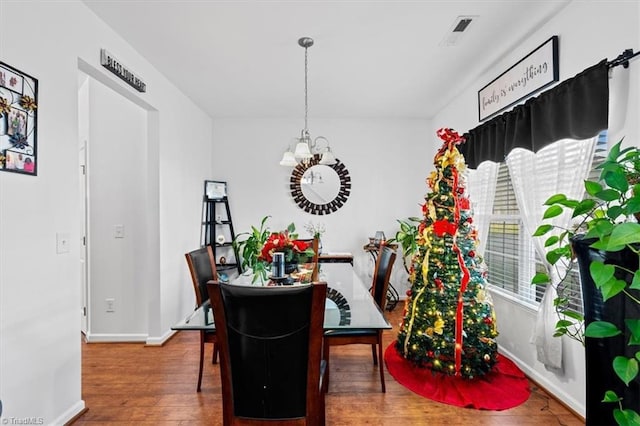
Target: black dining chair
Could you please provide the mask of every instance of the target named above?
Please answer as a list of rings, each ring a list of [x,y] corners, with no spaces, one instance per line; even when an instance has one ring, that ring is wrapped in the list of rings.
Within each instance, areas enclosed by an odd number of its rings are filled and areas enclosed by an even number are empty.
[[[325,409],[323,385],[322,343],[325,302],[327,290],[326,282],[302,285],[265,287],[234,285],[210,281],[207,286],[213,310],[220,349],[220,372],[222,385],[223,425],[240,424],[268,424],[287,425],[292,424],[325,425]]]
[[[370,344],[372,350],[373,364],[379,366],[380,378],[381,382],[382,392],[386,392],[385,380],[384,379],[382,336],[383,331],[380,329],[335,329],[325,331],[324,336],[323,358],[327,363],[327,371],[325,375],[325,386],[324,390],[327,391],[329,383],[329,367],[330,347],[334,346],[354,344]],[[396,257],[396,252],[388,246],[381,246],[376,262],[371,291],[376,304],[384,314],[387,300],[386,296],[389,285],[392,268]]]
[[[206,246],[186,253],[185,256],[191,276],[195,295],[196,309],[208,300],[208,296],[206,284],[211,280],[217,280],[218,278],[213,251],[211,246]],[[197,386],[197,392],[201,392],[205,343],[213,343],[212,365],[217,362],[218,350],[217,338],[215,330],[209,330],[205,331],[200,331],[200,348],[199,371]]]

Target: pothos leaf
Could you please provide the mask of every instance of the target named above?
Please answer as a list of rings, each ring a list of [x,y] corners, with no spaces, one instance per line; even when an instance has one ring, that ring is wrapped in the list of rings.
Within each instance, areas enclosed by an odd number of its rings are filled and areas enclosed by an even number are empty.
[[[543,215],[543,219],[547,219],[555,217],[561,215],[563,212],[563,208],[557,205],[552,205],[545,211]]]
[[[615,171],[607,173],[604,178],[605,182],[612,188],[624,193],[629,189],[629,185],[624,172],[622,169],[620,169]]]
[[[598,193],[594,195],[601,200],[606,201],[613,201],[619,199],[620,195],[620,192],[614,189],[605,189],[605,190],[598,192]]]
[[[638,374],[639,369],[638,362],[636,359],[624,357],[625,356],[618,356],[614,358],[613,365],[614,370],[619,378],[624,382],[627,387],[629,384]]]
[[[613,414],[615,420],[619,426],[636,426],[640,425],[640,415],[632,409],[614,409]]]
[[[532,284],[545,284],[549,282],[550,280],[549,276],[545,273],[536,273],[536,275],[532,278],[531,283]]]
[[[640,290],[640,270],[636,270],[633,277],[630,287],[630,289],[633,289]]]
[[[553,226],[549,224],[543,224],[538,227],[534,233],[533,236],[541,236],[545,234],[551,230],[552,228],[553,230]]]
[[[602,401],[603,402],[617,402],[621,400],[621,398],[617,396],[617,395],[614,391],[608,390],[607,390]]]
[[[606,301],[623,291],[626,286],[626,282],[622,280],[615,279],[611,279],[602,285],[600,289],[602,293],[603,297],[603,301],[607,302]]]
[[[631,331],[631,335],[629,339],[628,345],[640,345],[640,319],[625,319],[625,323],[627,327]]]
[[[631,222],[627,222],[615,226],[612,232],[610,237],[608,246],[608,250],[611,250],[611,247],[617,247],[635,243],[640,243],[640,224]]]
[[[596,201],[592,199],[586,199],[582,201],[576,206],[572,215],[572,217],[576,217],[589,212],[596,206]]]
[[[613,277],[615,272],[615,266],[598,261],[593,261],[589,266],[590,274],[593,279],[595,284],[599,288]]]
[[[553,235],[546,240],[544,244],[545,247],[548,247],[552,245],[557,243],[559,240],[559,236],[555,235]]]
[[[544,203],[544,205],[551,205],[567,200],[567,198],[565,194],[556,194],[548,198]]]
[[[594,321],[587,326],[585,330],[585,337],[601,338],[612,337],[621,334],[621,331],[613,324],[608,322],[602,321]]]
[[[564,315],[577,321],[582,322],[584,319],[583,315],[577,312],[569,310],[564,310],[563,313]]]
[[[586,191],[589,195],[593,196],[597,193],[603,190],[602,186],[598,183],[593,181],[586,181],[584,182]]]

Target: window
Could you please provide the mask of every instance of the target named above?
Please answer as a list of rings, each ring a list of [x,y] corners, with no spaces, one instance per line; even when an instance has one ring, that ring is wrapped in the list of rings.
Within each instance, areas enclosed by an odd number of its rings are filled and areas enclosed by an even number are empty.
[[[544,265],[536,253],[531,233],[525,228],[519,208],[507,165],[503,163],[499,165],[493,209],[489,221],[489,229],[485,254],[485,259],[488,269],[488,283],[500,288],[528,305],[537,306],[541,300],[544,292],[544,286],[535,286],[530,284],[532,278],[535,273],[544,271]],[[569,299],[571,307],[582,313],[582,301],[578,268],[573,268],[558,290],[558,294]],[[596,167],[602,163],[606,155],[606,131],[600,134],[595,145],[595,154],[589,176],[589,180],[598,180],[600,170]],[[554,179],[558,179],[550,172],[545,174],[544,170],[550,167],[557,167],[552,161],[546,162],[542,159],[536,169],[548,178],[536,179],[536,185],[544,185],[550,188],[550,193],[556,193]],[[575,164],[572,160],[573,152],[564,152],[567,157],[565,164]],[[554,155],[552,151],[545,155]]]
[[[530,284],[531,277],[536,273],[533,269],[535,264],[533,241],[524,228],[516,200],[508,169],[505,163],[501,163],[499,167],[492,215],[489,224],[489,230],[485,255],[488,271],[488,282],[493,285],[499,287],[512,294],[522,301],[535,304],[541,299],[542,289],[537,289]]]

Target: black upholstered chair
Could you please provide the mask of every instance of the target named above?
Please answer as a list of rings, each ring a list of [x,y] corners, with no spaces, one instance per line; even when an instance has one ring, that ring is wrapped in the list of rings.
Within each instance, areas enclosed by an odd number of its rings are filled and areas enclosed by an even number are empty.
[[[208,281],[218,279],[214,256],[211,246],[207,246],[185,254],[186,259],[192,279],[196,303],[196,309],[209,299],[206,285]],[[218,347],[217,340],[215,331],[200,331],[200,349],[199,372],[197,386],[197,391],[200,392],[203,372],[204,351],[205,343],[213,343],[212,364],[217,363]]]
[[[328,391],[329,379],[329,367],[330,347],[333,346],[355,344],[370,344],[372,349],[373,365],[379,365],[380,378],[381,382],[382,392],[386,392],[383,363],[382,329],[337,329],[335,330],[327,330],[324,334],[324,344],[323,357],[327,363],[327,371],[325,375],[325,391]],[[376,262],[371,291],[373,298],[383,313],[385,312],[386,296],[389,284],[392,269],[396,256],[395,251],[388,246],[381,246]]]
[[[207,285],[213,309],[220,350],[220,370],[222,385],[224,425],[267,423],[281,425],[295,424],[324,425],[325,421],[324,393],[322,386],[323,373],[322,348],[324,313],[327,288],[326,282],[303,285],[268,287],[233,285],[211,281]]]

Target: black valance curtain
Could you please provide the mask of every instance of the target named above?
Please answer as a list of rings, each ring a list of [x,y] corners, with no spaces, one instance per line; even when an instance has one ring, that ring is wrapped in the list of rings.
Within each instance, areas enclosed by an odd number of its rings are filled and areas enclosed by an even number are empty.
[[[609,96],[608,79],[608,64],[606,59],[571,78],[501,115],[469,131],[465,136],[466,142],[458,147],[470,168],[475,168],[484,161],[502,162],[510,151],[518,147],[524,148],[534,152],[555,141],[566,138],[585,139],[596,135],[608,126],[608,100]]]

